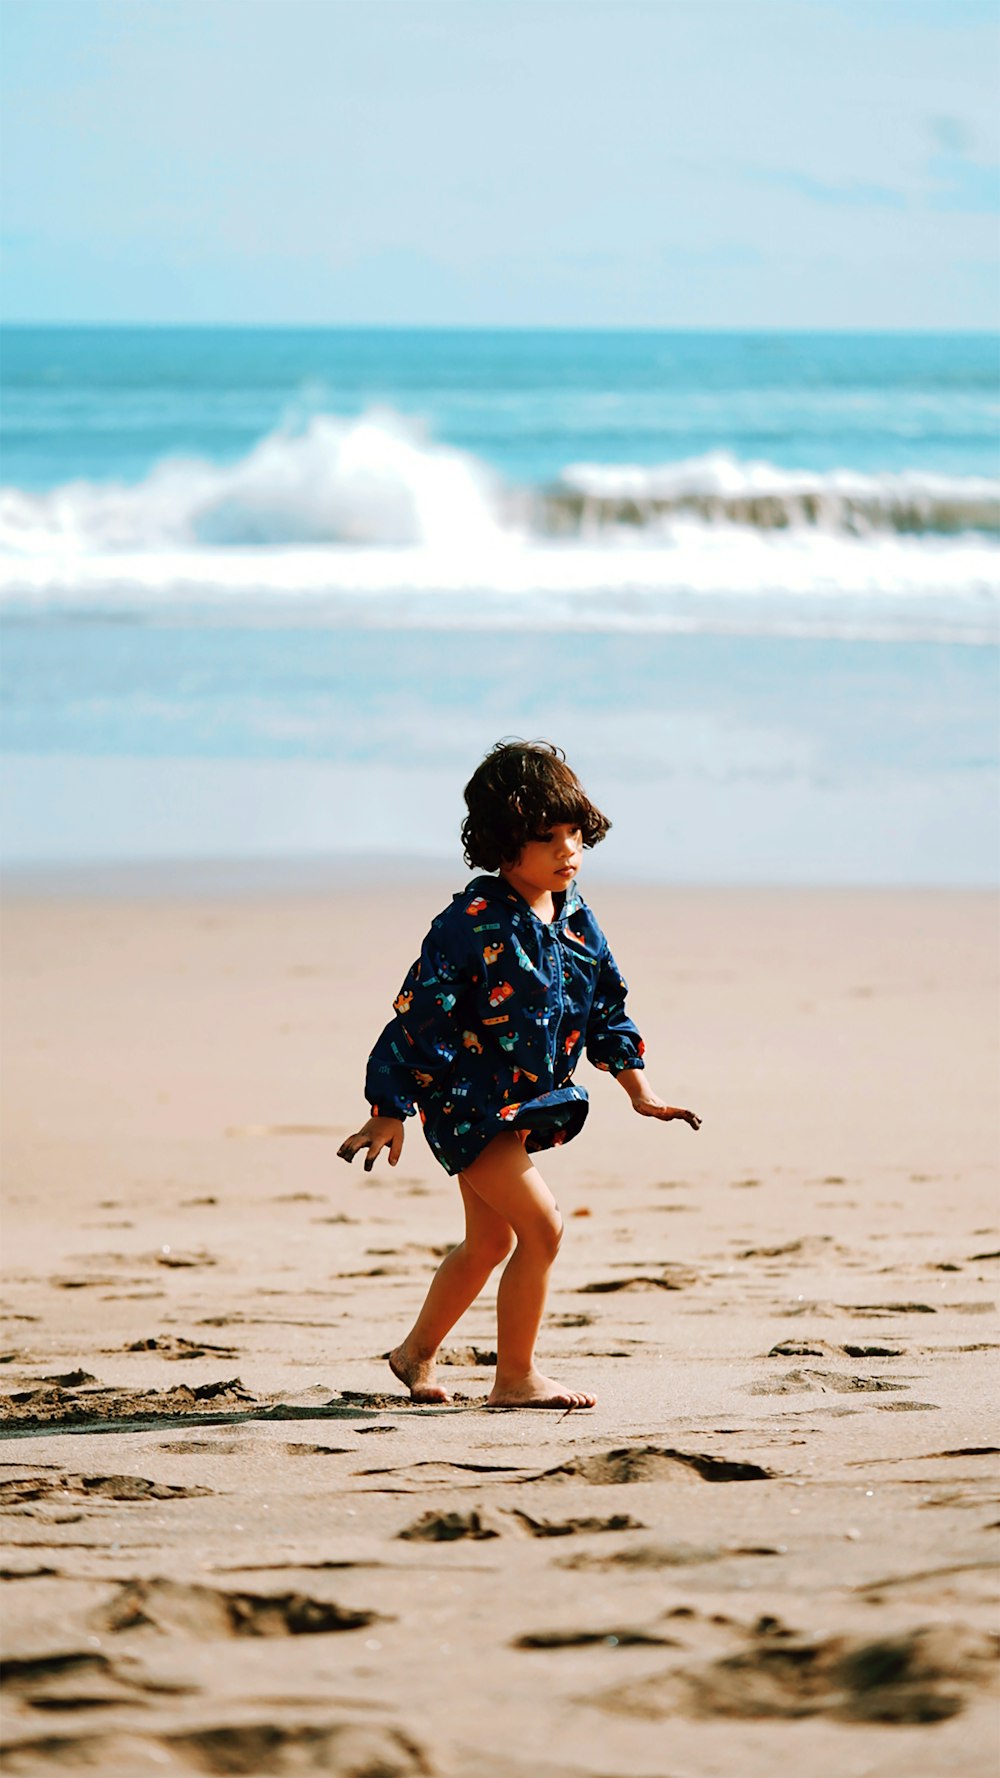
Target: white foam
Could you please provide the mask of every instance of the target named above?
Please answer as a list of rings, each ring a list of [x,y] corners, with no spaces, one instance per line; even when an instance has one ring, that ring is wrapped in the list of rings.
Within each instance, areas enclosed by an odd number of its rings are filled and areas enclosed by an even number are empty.
[[[679,525],[671,547],[523,542],[499,550],[367,547],[162,550],[154,553],[54,554],[0,559],[0,600],[8,610],[109,610],[159,614],[200,609],[215,621],[255,614],[308,620],[469,628],[491,624],[614,629],[685,629],[884,636],[917,635],[995,642],[998,632],[997,552],[984,542],[885,538],[867,542],[823,535],[769,534]]]
[[[999,552],[985,535],[854,527],[836,523],[837,501],[939,502],[961,511],[997,492],[990,481],[922,476],[866,477],[842,470],[823,477],[739,461],[724,453],[649,469],[626,465],[575,465],[551,495],[661,502],[777,494],[790,505],[784,526],[713,510],[711,522],[682,508],[650,511],[650,523],[612,523],[556,537],[539,528],[542,496],[505,492],[478,459],[430,441],[414,423],[382,409],[351,420],[324,415],[268,435],[240,461],[229,466],[193,459],[164,461],[135,486],[73,482],[42,495],[9,488],[0,493],[0,599],[8,608],[164,611],[198,607],[225,617],[245,609],[310,610],[341,621],[473,625],[493,622],[617,628],[739,628],[789,633],[960,635],[964,640],[996,638]],[[794,501],[821,494],[829,523],[794,523]]]
[[[440,548],[487,547],[499,536],[488,470],[473,457],[425,440],[419,428],[387,410],[375,410],[353,421],[320,414],[299,430],[282,429],[265,437],[243,458],[229,467],[194,458],[164,460],[139,484],[72,482],[40,495],[15,488],[0,489],[0,551],[26,555],[151,550],[180,545],[255,546],[333,542],[379,545],[423,545]]]
[[[531,537],[574,531],[589,539],[597,507],[601,530],[626,548],[643,540],[657,548],[691,545],[691,519],[722,529],[734,523],[750,528],[825,529],[832,534],[919,529],[931,535],[1000,525],[1000,481],[910,472],[873,476],[843,469],[821,474],[737,459],[725,451],[662,465],[579,463],[568,466],[557,483],[546,490],[504,489],[480,459],[430,440],[417,422],[380,408],[352,420],[325,414],[269,434],[238,462],[225,466],[195,457],[164,459],[138,484],[72,481],[43,494],[10,487],[0,489],[0,555],[79,556],[206,547],[217,549],[334,544],[381,548],[420,547],[461,559],[492,557]]]
[[[692,458],[651,467],[632,464],[577,463],[565,467],[560,478],[566,486],[596,498],[630,498],[639,502],[700,495],[733,498],[763,496],[790,498],[834,496],[884,502],[953,502],[1000,499],[1000,481],[982,477],[954,477],[913,470],[873,475],[843,468],[822,472],[784,468],[763,460],[742,460],[723,450]]]

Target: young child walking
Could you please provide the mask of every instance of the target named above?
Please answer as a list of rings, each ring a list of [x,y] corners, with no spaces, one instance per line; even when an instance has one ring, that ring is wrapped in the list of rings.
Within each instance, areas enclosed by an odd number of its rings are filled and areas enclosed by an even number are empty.
[[[506,1260],[497,1295],[497,1369],[488,1406],[589,1409],[597,1398],[542,1376],[535,1364],[535,1346],[563,1224],[556,1201],[530,1157],[576,1136],[588,1115],[587,1093],[571,1080],[581,1055],[615,1076],[638,1115],[701,1125],[695,1113],[667,1105],[645,1084],[642,1040],[624,1008],[627,989],[600,928],[575,885],[584,850],[602,841],[611,824],[589,799],[559,749],[548,743],[499,742],[466,785],[462,838],[466,862],[485,870],[435,919],[369,1060],[365,1092],[372,1115],[337,1151],[346,1162],[367,1149],[366,1172],[384,1149],[394,1167],[402,1151],[405,1119],[418,1109],[428,1143],[447,1173],[457,1175],[465,1209],[465,1236],[439,1266],[414,1326],[390,1356],[390,1367],[417,1402],[447,1401],[435,1373],[435,1355],[449,1331],[480,1293],[495,1267]]]

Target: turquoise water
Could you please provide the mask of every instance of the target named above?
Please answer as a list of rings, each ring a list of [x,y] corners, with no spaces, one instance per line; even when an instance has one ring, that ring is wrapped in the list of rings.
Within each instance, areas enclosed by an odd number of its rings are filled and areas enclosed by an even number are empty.
[[[563,743],[616,820],[600,869],[682,881],[992,882],[997,875],[997,536],[999,517],[997,344],[986,337],[25,328],[4,333],[0,516],[5,857],[8,867],[139,857],[303,857],[358,850],[452,858],[461,784],[484,749],[502,733],[547,734]]]
[[[349,418],[379,404],[427,424],[430,434],[480,458],[515,484],[548,482],[576,459],[652,466],[728,449],[737,460],[764,459],[791,469],[885,471],[922,470],[949,476],[997,476],[997,344],[988,336],[663,333],[658,332],[252,329],[61,329],[8,328],[3,339],[4,483],[39,491],[78,478],[138,480],[170,453],[233,463],[284,422],[326,412]]]

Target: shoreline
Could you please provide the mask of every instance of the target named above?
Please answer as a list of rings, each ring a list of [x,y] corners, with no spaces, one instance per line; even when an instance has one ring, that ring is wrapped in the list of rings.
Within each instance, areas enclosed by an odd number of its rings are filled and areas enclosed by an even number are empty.
[[[0,866],[0,906],[94,899],[111,903],[233,900],[331,896],[368,887],[387,893],[433,889],[446,896],[459,892],[478,872],[460,860],[431,855],[361,852],[310,856],[204,856],[46,862]],[[997,882],[820,881],[801,882],[665,880],[630,873],[586,859],[586,882],[599,895],[635,892],[645,895],[757,897],[894,896],[995,898]]]

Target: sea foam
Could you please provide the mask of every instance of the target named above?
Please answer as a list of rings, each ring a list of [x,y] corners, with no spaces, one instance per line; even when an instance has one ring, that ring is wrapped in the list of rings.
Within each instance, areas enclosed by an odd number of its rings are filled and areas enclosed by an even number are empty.
[[[375,408],[352,420],[324,413],[271,433],[231,465],[193,457],[164,459],[135,484],[74,481],[41,493],[8,487],[0,492],[0,597],[8,607],[173,609],[180,605],[335,607],[341,619],[464,625],[500,621],[638,628],[746,628],[783,633],[819,628],[827,633],[956,635],[979,641],[996,636],[1000,484],[981,477],[793,471],[719,452],[662,466],[571,463],[549,487],[507,487],[477,456],[441,444],[391,410]]]
[[[653,541],[670,541],[672,519],[691,519],[768,531],[821,528],[832,534],[910,533],[947,535],[1000,532],[1000,482],[983,477],[950,477],[914,471],[868,475],[846,469],[820,473],[786,469],[764,461],[743,461],[724,451],[655,466],[612,463],[570,463],[552,484],[539,488],[506,488],[481,460],[431,439],[419,425],[385,408],[351,419],[317,414],[299,428],[278,428],[232,465],[191,457],[165,458],[139,483],[72,481],[42,494],[11,487],[0,489],[0,551],[18,554],[158,549],[168,545],[257,546],[330,543],[490,549],[506,535],[543,537],[600,530],[649,531]]]
[[[374,410],[353,421],[318,414],[299,430],[281,428],[265,437],[243,458],[228,466],[197,458],[166,458],[136,485],[72,481],[43,494],[8,487],[0,490],[0,551],[43,555],[54,548],[79,553],[162,548],[171,545],[252,546],[329,543],[444,546],[469,542],[490,543],[496,530],[487,470],[474,458],[426,439],[418,428],[389,411]]]

